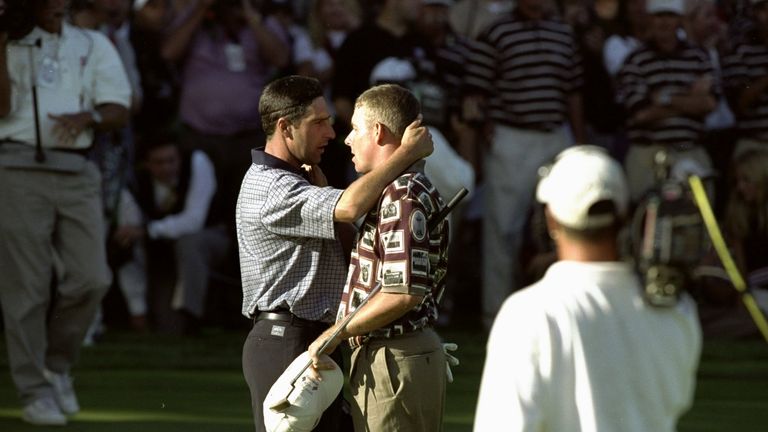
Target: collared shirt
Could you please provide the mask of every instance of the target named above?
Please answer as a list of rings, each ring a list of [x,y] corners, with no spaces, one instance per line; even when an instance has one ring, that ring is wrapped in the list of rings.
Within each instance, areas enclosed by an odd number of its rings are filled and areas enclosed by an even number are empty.
[[[179,114],[183,122],[201,133],[219,135],[232,135],[240,132],[259,129],[261,125],[258,106],[261,93],[274,71],[264,58],[253,31],[249,26],[245,25],[238,31],[235,38],[228,37],[221,26],[214,25],[199,29],[192,37],[181,74],[181,92],[179,106]],[[280,38],[281,34],[275,22],[265,20],[264,27]],[[173,25],[180,25],[184,20],[185,14],[191,13],[198,5],[193,2],[188,10],[179,16]],[[286,46],[290,46],[285,39]]]
[[[318,187],[310,184],[299,169],[263,151],[254,150],[253,163],[244,177],[236,209],[236,219],[243,291],[243,314],[251,318],[256,310],[265,311],[287,308],[298,317],[309,320],[332,322],[344,282],[345,259],[341,246],[335,236],[334,221],[334,209],[343,191],[329,187]]]
[[[541,281],[509,297],[502,306],[490,333],[475,419],[475,431],[497,431],[502,424],[505,430],[524,431],[625,431],[629,432],[674,431],[679,418],[692,404],[702,338],[694,301],[686,294],[675,307],[655,308],[647,304],[642,297],[639,280],[629,264],[617,262],[585,262],[560,261],[551,266]]]
[[[643,45],[633,52],[625,61],[618,75],[618,97],[628,112],[630,117],[653,103],[653,95],[658,92],[671,96],[688,93],[692,85],[703,76],[713,76],[714,71],[708,53],[702,49],[681,41],[678,49],[673,55],[664,55],[648,44]],[[685,148],[689,148],[699,143],[704,127],[705,115],[695,116],[681,114],[662,119],[652,124],[630,125],[628,129],[628,136],[632,144],[662,144]],[[713,96],[718,97],[720,93],[717,81],[713,81]]]
[[[38,117],[40,124],[40,139],[43,147],[60,147],[52,132],[55,121],[49,118],[49,114],[68,114],[91,110],[100,104],[111,103],[130,107],[131,90],[125,71],[117,52],[108,39],[98,32],[77,28],[63,22],[61,34],[51,34],[37,27],[23,39],[8,43],[8,70],[11,82],[11,113],[0,121],[0,138],[35,145],[36,139],[31,75],[34,71],[36,79]],[[93,131],[87,127],[77,138],[73,148],[82,149],[90,147],[93,137]],[[30,69],[30,58],[34,58],[34,68]],[[35,45],[39,39],[40,47]]]
[[[568,98],[571,93],[578,92],[583,84],[581,58],[571,29],[567,24],[552,20],[526,20],[517,10],[506,18],[498,20],[485,31],[473,45],[467,69],[466,85],[470,88],[492,97],[489,105],[491,118],[500,123],[519,128],[552,131],[562,126],[568,120]]]
[[[382,285],[381,292],[397,293],[424,296],[422,302],[413,309],[387,326],[372,332],[369,336],[386,337],[402,334],[431,325],[437,318],[437,306],[445,285],[448,241],[448,223],[441,223],[433,234],[429,232],[428,223],[445,205],[438,192],[423,173],[424,161],[420,163],[385,188],[377,206],[366,215],[352,254],[341,303],[337,315],[337,322],[353,311],[380,281]]]
[[[724,83],[736,100],[744,89],[749,86],[752,82],[768,75],[768,45],[764,43],[746,42],[737,46],[733,53],[725,58],[724,65]],[[753,105],[737,115],[737,126],[743,137],[768,142],[768,93],[762,92]]]

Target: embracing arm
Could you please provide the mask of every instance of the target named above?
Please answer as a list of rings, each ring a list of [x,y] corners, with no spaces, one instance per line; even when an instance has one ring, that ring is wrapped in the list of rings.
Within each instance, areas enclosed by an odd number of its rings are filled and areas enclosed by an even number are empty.
[[[342,194],[334,210],[334,220],[340,222],[354,222],[375,205],[385,187],[410,166],[417,161],[431,154],[433,148],[431,137],[426,127],[420,125],[420,119],[410,124],[404,133],[401,144],[387,161],[351,184]]]

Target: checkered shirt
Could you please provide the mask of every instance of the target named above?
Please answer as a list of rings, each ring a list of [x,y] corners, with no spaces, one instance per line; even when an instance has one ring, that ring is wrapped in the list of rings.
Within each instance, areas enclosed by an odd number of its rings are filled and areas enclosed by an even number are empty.
[[[244,177],[236,209],[236,219],[243,292],[243,316],[252,317],[256,311],[287,309],[297,316],[307,320],[331,322],[339,300],[344,280],[345,261],[340,243],[336,240],[333,217],[335,206],[343,191],[329,187],[317,187],[310,184],[298,169],[260,150],[253,150],[253,163]]]
[[[430,233],[427,224],[445,205],[436,189],[422,172],[423,162],[398,178],[385,189],[377,207],[367,214],[356,241],[340,306],[337,312],[337,322],[353,311],[378,283],[382,282],[381,292],[398,293],[424,296],[423,301],[402,317],[362,338],[355,338],[349,342],[355,346],[370,337],[389,337],[414,331],[433,324],[438,316],[437,307],[445,285],[449,224],[443,220],[434,233]]]

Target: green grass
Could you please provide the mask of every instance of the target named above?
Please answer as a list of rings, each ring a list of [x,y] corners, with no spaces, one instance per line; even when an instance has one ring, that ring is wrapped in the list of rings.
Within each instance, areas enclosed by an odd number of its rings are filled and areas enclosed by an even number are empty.
[[[253,431],[248,391],[241,374],[240,355],[245,333],[208,330],[201,337],[189,339],[110,332],[101,344],[83,350],[82,360],[73,374],[83,410],[73,418],[66,431],[128,432]],[[759,341],[725,342],[708,341],[704,347],[694,407],[680,422],[679,431],[768,431],[768,345]],[[449,385],[445,422],[447,432],[470,431],[482,367],[485,339],[483,333],[467,331],[440,331],[445,340],[458,343],[461,366],[454,368],[455,382]],[[0,347],[0,432],[44,431],[48,429],[29,426],[19,420],[20,410],[9,374],[4,343]]]

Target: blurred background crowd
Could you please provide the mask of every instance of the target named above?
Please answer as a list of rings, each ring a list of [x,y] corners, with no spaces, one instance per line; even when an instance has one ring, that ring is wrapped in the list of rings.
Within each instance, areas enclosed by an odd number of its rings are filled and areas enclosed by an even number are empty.
[[[768,286],[768,1],[760,0],[228,0],[71,0],[68,19],[72,24],[104,33],[118,50],[132,88],[130,124],[116,131],[96,133],[90,156],[101,169],[104,214],[108,223],[107,249],[114,280],[86,342],[93,342],[106,327],[179,334],[196,334],[202,325],[248,326],[240,312],[240,282],[234,226],[235,204],[243,175],[250,165],[250,150],[265,143],[257,108],[261,90],[272,79],[294,73],[319,78],[334,109],[336,138],[326,150],[321,165],[331,185],[343,189],[356,177],[344,142],[356,96],[374,83],[397,82],[411,89],[422,101],[424,119],[434,132],[436,150],[428,163],[430,174],[448,197],[462,185],[474,193],[455,215],[449,286],[441,317],[443,325],[489,325],[506,295],[540,277],[551,249],[536,229],[537,209],[532,200],[538,169],[566,146],[589,143],[604,147],[625,166],[636,202],[654,184],[654,154],[661,147],[678,159],[694,161],[690,170],[707,178],[715,210],[739,266],[757,292]],[[736,336],[757,334],[728,284],[716,277],[695,287],[706,334]]]

